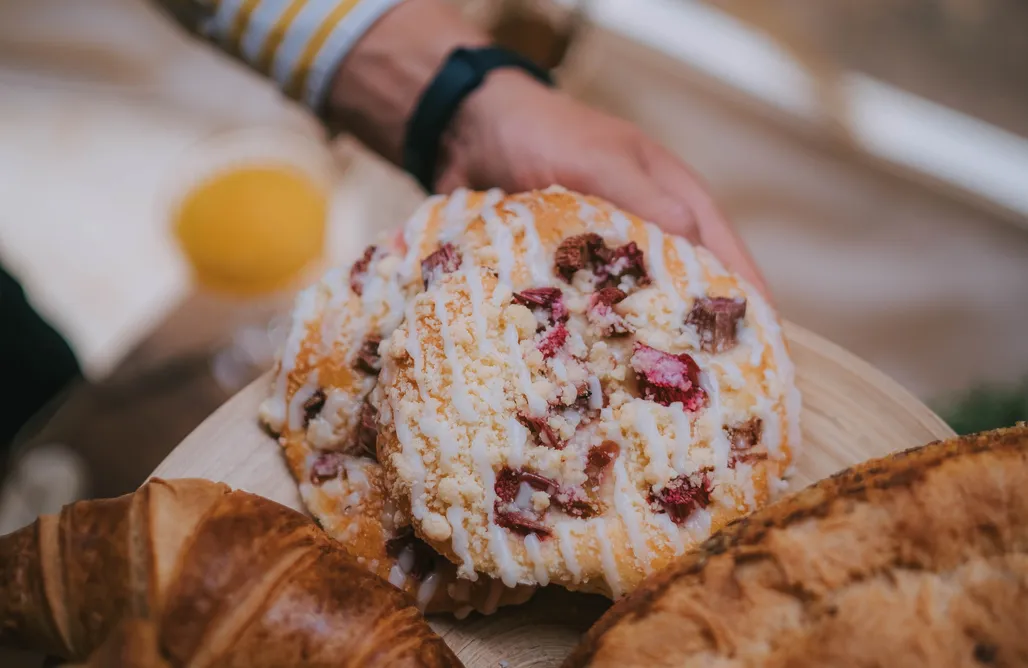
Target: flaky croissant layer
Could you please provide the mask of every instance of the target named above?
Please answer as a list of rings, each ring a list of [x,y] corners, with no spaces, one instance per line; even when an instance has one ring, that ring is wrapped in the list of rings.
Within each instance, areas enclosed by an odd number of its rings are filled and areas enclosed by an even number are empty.
[[[148,656],[152,661],[138,665],[203,667],[460,666],[459,661],[427,625],[407,596],[354,563],[305,516],[270,500],[208,481],[153,479],[132,494],[112,499],[79,502],[65,507],[58,516],[41,516],[34,524],[0,538],[0,645],[40,651],[81,662],[96,651],[107,656]]]

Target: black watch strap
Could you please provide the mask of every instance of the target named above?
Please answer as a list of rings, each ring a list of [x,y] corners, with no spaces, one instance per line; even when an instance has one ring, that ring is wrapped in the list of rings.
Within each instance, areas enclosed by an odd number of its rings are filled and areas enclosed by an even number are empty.
[[[463,101],[484,82],[489,73],[500,68],[519,68],[547,85],[553,85],[552,77],[548,72],[531,61],[513,52],[496,47],[458,48],[451,53],[422,94],[407,125],[403,154],[403,167],[430,193],[434,191],[437,164],[441,138]]]

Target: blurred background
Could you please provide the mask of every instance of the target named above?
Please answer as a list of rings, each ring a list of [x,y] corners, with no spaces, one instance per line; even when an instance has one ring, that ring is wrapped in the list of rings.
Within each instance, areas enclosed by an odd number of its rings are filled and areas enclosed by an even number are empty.
[[[558,69],[560,85],[572,94],[635,122],[686,159],[705,177],[758,258],[784,316],[844,346],[888,373],[941,413],[959,432],[1028,420],[1028,5],[1017,0],[594,0],[479,0],[461,3],[472,18],[490,27],[498,40]],[[19,433],[0,471],[0,533],[20,525],[76,495],[117,495],[132,490],[188,432],[238,389],[270,367],[293,291],[329,264],[353,260],[377,231],[400,225],[423,197],[412,181],[344,136],[329,141],[316,121],[247,69],[187,35],[144,0],[37,0],[0,3],[0,261],[21,281],[32,304],[67,338],[80,360],[83,377]],[[287,248],[291,253],[282,266],[246,266],[239,251]],[[262,184],[259,202],[239,197],[246,185]],[[213,217],[221,236],[195,232]]]

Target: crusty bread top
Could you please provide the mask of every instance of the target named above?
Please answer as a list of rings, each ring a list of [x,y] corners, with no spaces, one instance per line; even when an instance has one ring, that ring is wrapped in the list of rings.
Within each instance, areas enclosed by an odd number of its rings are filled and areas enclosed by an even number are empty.
[[[564,668],[579,666],[1008,666],[1028,664],[1028,424],[927,445],[853,467],[730,525],[673,566],[645,583],[601,618],[568,659]]]

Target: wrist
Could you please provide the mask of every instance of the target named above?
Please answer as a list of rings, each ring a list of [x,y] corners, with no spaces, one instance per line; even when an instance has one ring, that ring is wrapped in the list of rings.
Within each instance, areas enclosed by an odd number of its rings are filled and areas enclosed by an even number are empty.
[[[383,16],[362,38],[344,60],[334,78],[328,104],[329,123],[349,130],[371,148],[398,165],[402,158],[402,147],[407,122],[420,96],[450,52],[461,46],[479,46],[488,43],[488,36],[464,20],[456,9],[442,0],[407,0]]]
[[[438,191],[447,192],[460,185],[480,189],[496,187],[511,191],[521,188],[519,176],[513,172],[515,166],[506,159],[507,147],[520,136],[532,134],[516,127],[523,118],[515,109],[533,107],[542,96],[555,95],[554,91],[523,71],[512,69],[502,69],[491,72],[482,85],[464,100],[440,141],[439,158],[436,170]]]

